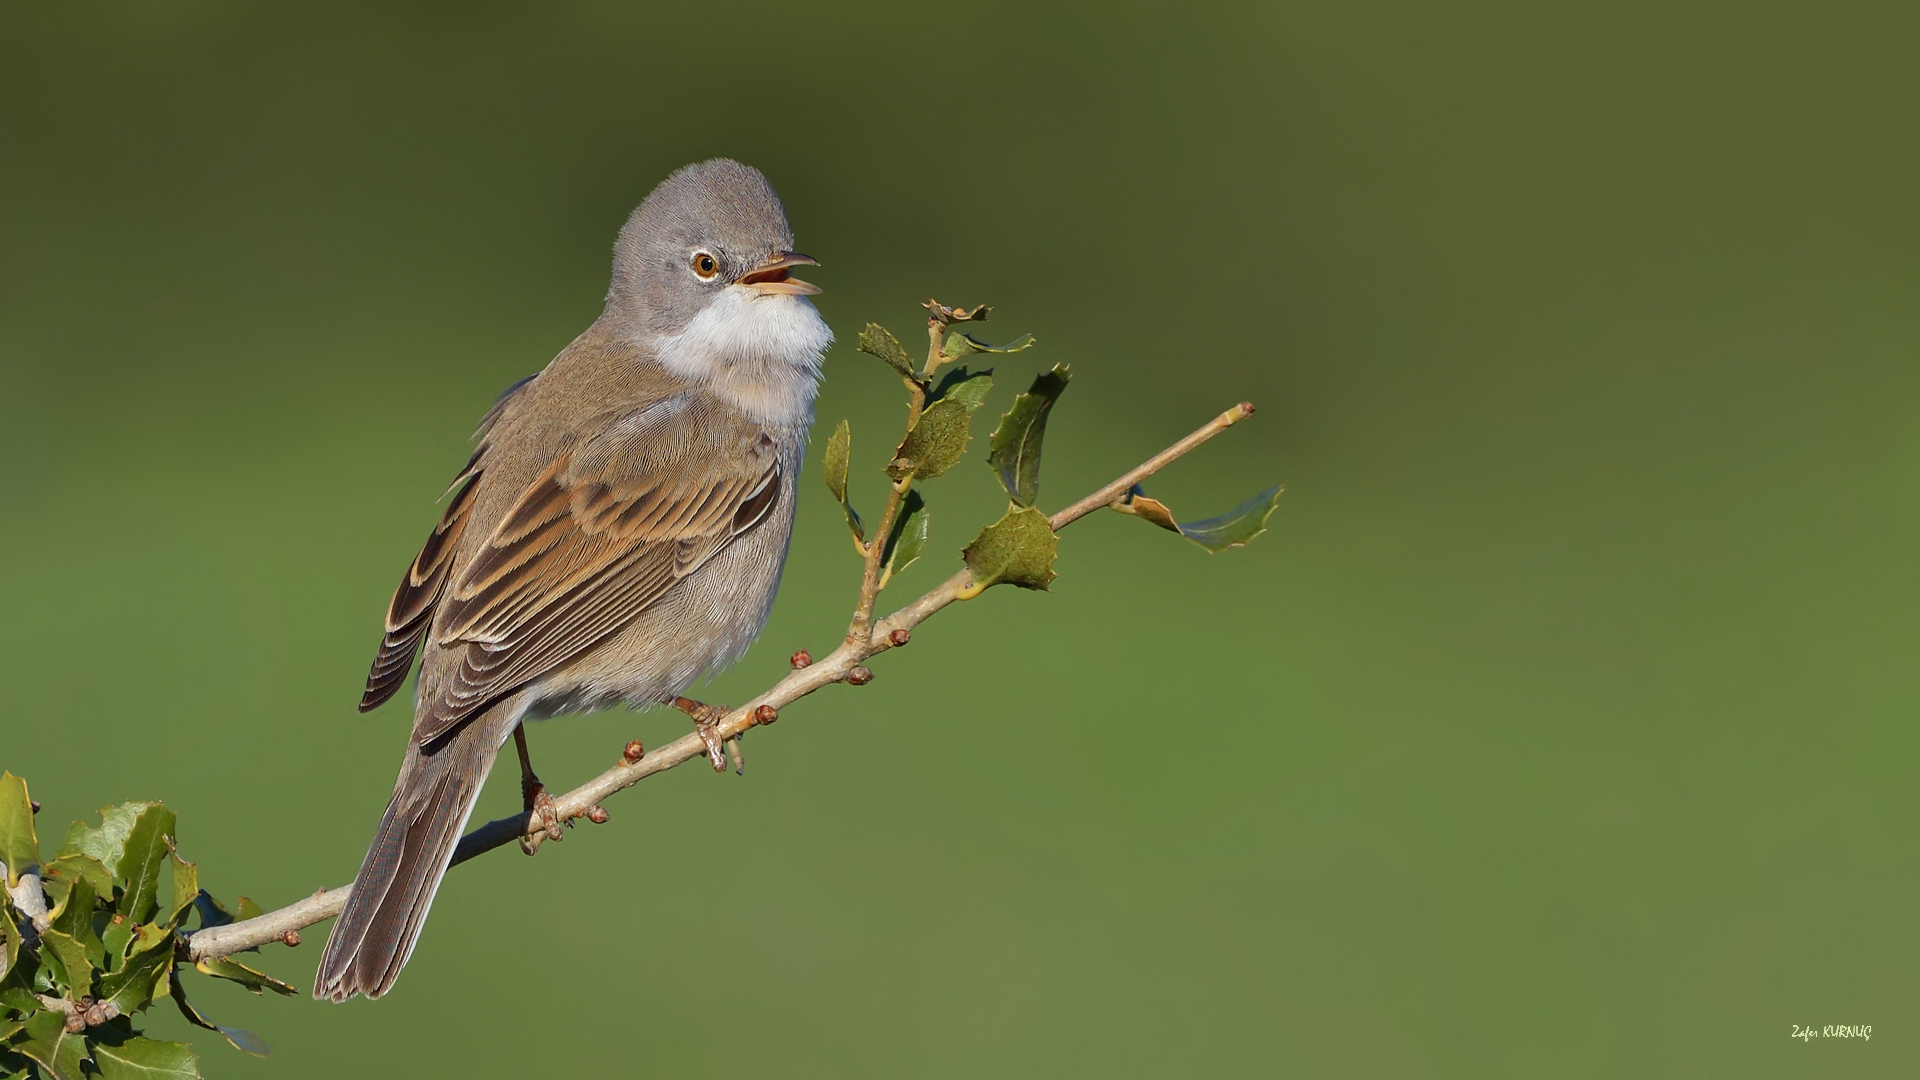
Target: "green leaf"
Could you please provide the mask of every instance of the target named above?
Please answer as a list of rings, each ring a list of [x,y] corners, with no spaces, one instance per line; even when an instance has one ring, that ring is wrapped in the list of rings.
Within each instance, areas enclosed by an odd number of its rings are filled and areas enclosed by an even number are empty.
[[[942,346],[942,355],[949,361],[956,360],[973,353],[1007,354],[1022,351],[1033,346],[1036,342],[1031,334],[1024,334],[1003,346],[995,346],[981,341],[965,333],[954,331],[948,334]]]
[[[1001,520],[985,528],[962,553],[974,579],[971,595],[995,584],[1005,583],[1045,592],[1056,575],[1053,568],[1057,554],[1058,538],[1051,528],[1047,516],[1030,507],[1014,507]]]
[[[904,377],[913,381],[920,381],[912,358],[890,332],[876,323],[869,323],[859,336],[858,350],[880,358]]]
[[[239,921],[244,921],[258,917],[266,913],[264,909],[250,898],[243,895],[236,898],[235,911],[235,918]]]
[[[33,1060],[53,1080],[83,1080],[81,1065],[86,1049],[83,1035],[65,1031],[65,1014],[54,1010],[43,1010],[29,1018],[23,1028],[27,1040],[14,1044],[17,1050]]]
[[[1266,530],[1266,523],[1276,508],[1278,499],[1284,489],[1280,486],[1272,487],[1221,516],[1188,522],[1178,522],[1166,504],[1146,496],[1139,485],[1135,485],[1125,500],[1114,507],[1121,512],[1140,517],[1170,531],[1177,532],[1211,552],[1218,553],[1232,547],[1243,546]]]
[[[0,890],[0,982],[4,982],[18,962],[22,945],[21,932],[14,918],[10,897]]]
[[[41,1007],[31,989],[40,973],[37,951],[23,946],[18,927],[14,921],[11,907],[4,902],[4,893],[0,891],[0,919],[7,924],[0,932],[0,937],[4,937],[6,963],[4,969],[0,969],[0,1006],[23,1014],[33,1012]]]
[[[864,528],[858,513],[851,505],[847,496],[847,479],[850,457],[850,423],[843,419],[830,437],[823,459],[823,465],[829,490],[841,506],[846,520],[856,542],[864,542]]]
[[[113,970],[120,967],[134,941],[135,925],[123,916],[114,915],[101,934],[105,956],[104,969]]]
[[[0,859],[6,866],[6,883],[9,888],[18,887],[21,872],[40,864],[40,859],[33,819],[33,811],[26,780],[9,772],[0,774]]]
[[[77,880],[86,880],[92,888],[95,896],[111,896],[114,884],[112,871],[98,860],[89,855],[79,854],[64,854],[42,867],[43,884],[47,884],[51,893],[55,881],[61,882],[63,890]]]
[[[102,825],[92,828],[77,820],[73,823],[58,854],[89,854],[107,867],[116,867],[121,860],[127,835],[142,813],[154,804],[140,801],[130,801],[111,807],[101,808]]]
[[[52,913],[50,927],[69,936],[83,949],[91,965],[97,969],[106,965],[106,949],[92,925],[97,906],[93,880],[86,876],[77,875],[58,910]]]
[[[100,978],[100,999],[112,1002],[122,1015],[130,1015],[149,1005],[164,989],[172,966],[174,938],[170,930],[162,926],[143,926],[132,944],[131,954],[120,968]]]
[[[148,805],[135,820],[124,841],[123,853],[115,868],[115,875],[123,890],[117,909],[136,923],[147,923],[157,911],[159,876],[171,850],[170,841],[175,828],[175,816],[172,810],[157,802]]]
[[[1006,491],[1018,506],[1033,506],[1037,499],[1042,448],[1049,413],[1071,378],[1070,366],[1058,363],[1050,371],[1037,376],[1028,391],[1019,394],[990,439],[989,465],[994,469]]]
[[[993,369],[971,371],[963,365],[947,371],[929,393],[929,402],[941,400],[957,400],[965,403],[971,408],[977,408],[983,403],[993,384]]]
[[[917,560],[927,544],[930,526],[930,514],[919,491],[909,491],[903,501],[889,535],[883,554],[884,571],[878,585],[883,589],[892,577]]]
[[[172,927],[182,926],[199,893],[197,874],[197,864],[185,861],[179,857],[177,851],[172,851],[170,855],[173,863],[171,901],[166,912],[165,922]]]
[[[838,502],[846,503],[847,479],[850,451],[850,423],[843,418],[830,437],[823,459],[823,467],[827,486]]]
[[[258,995],[262,989],[271,989],[280,994],[291,996],[299,992],[292,985],[253,969],[230,958],[200,960],[195,967],[204,974],[240,983]]]
[[[196,1056],[185,1043],[161,1041],[139,1036],[133,1036],[117,1042],[98,1041],[92,1048],[92,1057],[104,1080],[197,1080],[201,1076]]]
[[[948,398],[936,402],[926,408],[898,448],[886,472],[897,481],[910,474],[919,480],[940,476],[961,460],[970,439],[970,419],[975,406],[960,398]]]
[[[75,999],[92,994],[94,966],[88,957],[86,949],[73,937],[61,931],[50,929],[42,935],[42,959],[50,962],[57,981],[64,991],[60,996]]]
[[[264,1058],[270,1056],[270,1047],[258,1034],[250,1030],[231,1028],[213,1022],[200,1012],[187,997],[181,981],[177,978],[172,981],[172,997],[189,1023],[219,1033],[234,1047],[254,1056]]]

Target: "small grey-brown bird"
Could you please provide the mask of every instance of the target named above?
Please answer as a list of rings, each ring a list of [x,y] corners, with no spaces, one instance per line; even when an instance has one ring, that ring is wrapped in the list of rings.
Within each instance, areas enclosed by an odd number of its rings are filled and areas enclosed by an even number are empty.
[[[830,331],[805,296],[819,290],[789,276],[792,266],[818,264],[795,251],[783,204],[760,171],[718,158],[678,170],[651,192],[619,231],[604,313],[540,372],[509,389],[480,423],[477,448],[448,489],[452,499],[392,598],[360,708],[368,711],[393,696],[422,652],[411,737],[386,813],[321,958],[314,995],[339,1000],[387,993],[406,962],[488,772],[507,737],[519,737],[528,808],[551,812],[526,757],[522,721],[620,704],[672,703],[691,712],[718,765],[717,712],[681,696],[696,680],[740,658],[766,621],[786,556],[803,453]]]

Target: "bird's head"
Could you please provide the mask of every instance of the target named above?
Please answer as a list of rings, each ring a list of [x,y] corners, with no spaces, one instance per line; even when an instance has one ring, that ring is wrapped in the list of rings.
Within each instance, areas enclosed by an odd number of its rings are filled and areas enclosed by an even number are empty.
[[[745,315],[761,302],[785,309],[811,305],[800,298],[820,291],[815,285],[790,277],[795,266],[818,265],[816,260],[792,250],[793,237],[782,203],[762,173],[730,159],[715,159],[680,168],[654,189],[628,219],[617,240],[607,308],[623,322],[656,336],[669,337],[682,333],[704,311],[718,303]]]

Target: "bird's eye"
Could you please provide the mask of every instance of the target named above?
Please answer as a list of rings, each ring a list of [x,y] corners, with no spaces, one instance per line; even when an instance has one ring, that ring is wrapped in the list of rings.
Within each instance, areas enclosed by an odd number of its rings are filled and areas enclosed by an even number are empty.
[[[719,268],[717,261],[713,255],[705,252],[697,252],[692,256],[691,266],[696,275],[704,280],[712,279],[717,273]]]

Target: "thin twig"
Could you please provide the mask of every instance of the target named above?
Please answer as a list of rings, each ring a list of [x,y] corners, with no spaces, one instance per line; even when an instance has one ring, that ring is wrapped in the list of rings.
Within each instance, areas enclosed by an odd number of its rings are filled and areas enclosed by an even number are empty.
[[[1049,523],[1056,532],[1067,525],[1093,511],[1113,504],[1129,492],[1133,486],[1232,425],[1252,415],[1254,407],[1251,403],[1243,402],[1222,413],[1212,421],[1094,493],[1051,516]]]
[[[913,602],[873,624],[864,635],[853,635],[831,654],[787,675],[770,689],[727,715],[714,730],[719,739],[732,739],[756,725],[775,722],[779,710],[829,684],[844,681],[861,662],[906,640],[910,635],[895,636],[898,631],[909,631],[971,589],[971,573],[963,569]],[[197,931],[188,936],[188,956],[195,961],[220,957],[282,939],[286,933],[337,915],[344,908],[352,884],[329,890],[324,889],[294,904],[247,920]],[[630,763],[624,757],[612,768],[555,800],[553,810],[563,822],[585,816],[611,795],[694,758],[706,758],[706,745],[697,733],[691,733]],[[1133,470],[1049,518],[1056,530],[1120,498],[1134,485],[1252,413],[1254,407],[1245,403],[1230,409]],[[524,812],[483,824],[462,838],[452,858],[453,866],[491,850],[523,839],[535,850],[546,838],[545,826]]]

